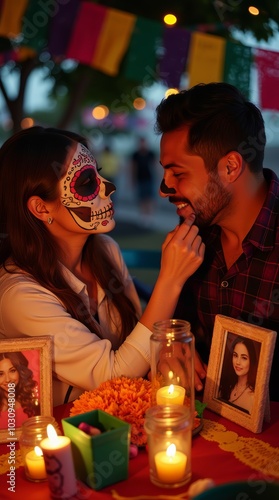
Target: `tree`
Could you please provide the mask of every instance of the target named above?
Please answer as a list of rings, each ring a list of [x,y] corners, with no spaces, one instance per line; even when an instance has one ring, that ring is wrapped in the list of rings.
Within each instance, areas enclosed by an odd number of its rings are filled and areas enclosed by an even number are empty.
[[[58,62],[51,59],[47,49],[47,40],[44,45],[35,47],[36,51],[22,62],[10,60],[0,69],[0,88],[13,122],[13,131],[21,129],[21,121],[25,114],[25,104],[24,99],[27,81],[31,73],[36,69],[43,66],[46,71],[46,77],[54,80],[51,94],[56,100],[62,86],[67,89],[62,104],[61,114],[57,126],[64,128],[70,127],[78,112],[86,103],[99,102],[110,106],[120,94],[129,94],[134,87],[140,95],[140,83],[127,80],[121,72],[114,78],[81,64],[74,64],[70,67],[62,61]],[[251,32],[259,40],[269,40],[278,29],[278,22],[279,2],[274,0],[256,0],[253,5],[258,8],[261,13],[257,16],[253,16],[248,12],[247,3],[240,0],[215,1],[207,0],[172,0],[171,5],[171,11],[177,16],[179,25],[189,29],[202,29],[209,33],[217,34],[227,38],[232,38],[232,29],[236,28],[244,32]],[[152,19],[162,22],[163,15],[169,12],[169,1],[163,0],[159,3],[148,0],[141,0],[141,2],[132,2],[128,0],[103,0],[94,3],[132,13],[138,16]],[[10,97],[4,75],[8,72],[18,76],[18,93],[16,97]],[[14,41],[0,37],[0,53],[13,48]]]

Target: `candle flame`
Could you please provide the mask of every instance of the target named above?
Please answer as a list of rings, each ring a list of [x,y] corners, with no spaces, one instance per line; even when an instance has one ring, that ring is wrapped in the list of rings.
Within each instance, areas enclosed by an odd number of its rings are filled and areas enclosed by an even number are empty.
[[[42,450],[39,446],[35,446],[34,449],[36,455],[39,456],[43,456],[43,454]]]
[[[168,392],[168,394],[173,394],[174,390],[174,386],[172,383],[169,387]]]
[[[56,444],[58,440],[57,437],[58,437],[55,429],[52,424],[48,424],[47,427],[47,433],[48,437],[52,443],[52,444]]]
[[[173,458],[175,456],[176,452],[176,445],[174,444],[170,444],[167,449],[166,451],[166,455]]]

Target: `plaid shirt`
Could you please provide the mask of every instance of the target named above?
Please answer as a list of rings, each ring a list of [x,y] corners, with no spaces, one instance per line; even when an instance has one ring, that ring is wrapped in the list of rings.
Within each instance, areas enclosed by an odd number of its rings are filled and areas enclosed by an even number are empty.
[[[196,346],[204,361],[208,361],[209,352],[216,314],[221,314],[278,332],[270,381],[270,399],[279,401],[279,229],[278,225],[279,205],[279,181],[274,172],[264,168],[264,174],[270,188],[264,204],[253,226],[243,241],[243,253],[227,271],[220,239],[221,230],[219,226],[212,226],[202,233],[203,240],[206,246],[206,252],[204,262],[198,270],[187,282],[184,287],[174,316],[191,322],[193,332],[196,338]]]

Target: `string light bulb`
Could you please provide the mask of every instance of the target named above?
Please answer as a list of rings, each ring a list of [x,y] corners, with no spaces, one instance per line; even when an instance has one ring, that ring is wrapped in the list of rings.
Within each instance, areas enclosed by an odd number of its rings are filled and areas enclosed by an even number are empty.
[[[177,21],[177,17],[175,15],[171,14],[166,14],[164,17],[164,23],[170,26],[173,26]]]
[[[260,11],[259,13],[259,9],[253,6],[249,6],[248,10],[250,14],[255,15],[255,16],[259,15]]]

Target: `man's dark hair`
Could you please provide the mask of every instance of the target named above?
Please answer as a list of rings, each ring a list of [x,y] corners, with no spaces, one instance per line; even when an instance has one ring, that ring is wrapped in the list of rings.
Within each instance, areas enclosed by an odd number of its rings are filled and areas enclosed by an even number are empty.
[[[261,112],[254,104],[247,100],[237,88],[227,83],[210,83],[208,84],[199,84],[191,88],[169,96],[161,101],[156,110],[156,119],[155,130],[159,133],[165,133],[185,126],[189,126],[189,147],[191,152],[202,157],[209,171],[215,170],[219,159],[231,151],[236,151],[240,153],[252,172],[256,173],[262,171],[266,139],[264,122]]]

